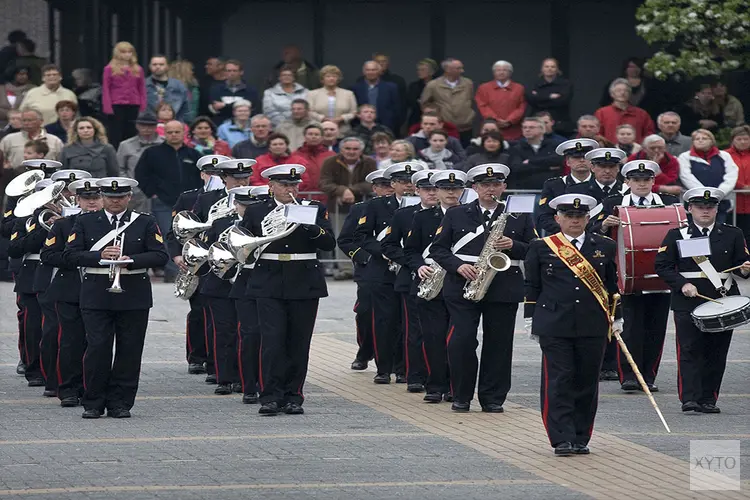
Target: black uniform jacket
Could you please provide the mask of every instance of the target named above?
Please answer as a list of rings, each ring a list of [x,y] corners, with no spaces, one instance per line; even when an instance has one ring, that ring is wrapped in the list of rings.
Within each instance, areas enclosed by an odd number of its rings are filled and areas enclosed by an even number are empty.
[[[6,207],[0,223],[0,236],[4,238],[9,238],[13,232],[16,218],[13,212],[18,201],[18,197],[7,197],[6,202]]]
[[[533,319],[532,334],[539,336],[562,337],[597,337],[607,335],[609,330],[609,319],[592,292],[586,286],[550,248],[542,238],[531,243],[525,261],[526,280],[525,285],[526,302],[524,317]],[[586,233],[585,241],[580,251],[583,256],[596,270],[610,296],[617,292],[616,257],[616,243],[607,237],[592,233]],[[619,306],[616,316],[620,317]]]
[[[395,283],[395,273],[388,271],[388,262],[382,252],[381,242],[389,226],[396,211],[399,207],[399,202],[395,195],[376,198],[365,204],[365,216],[360,217],[354,234],[355,244],[368,252],[372,257],[364,264],[363,275],[363,281],[378,283],[391,284]],[[383,235],[379,240],[378,235]]]
[[[387,235],[383,240],[381,245],[383,253],[387,258],[401,266],[394,283],[394,291],[401,293],[407,293],[410,291],[413,279],[411,269],[409,269],[403,246],[405,240],[412,227],[413,218],[416,212],[424,208],[418,204],[398,209],[395,213],[390,225],[386,231]]]
[[[601,203],[602,207],[600,212],[591,218],[587,227],[587,231],[595,232],[606,235],[611,228],[602,231],[602,223],[607,217],[615,214],[615,207],[623,205],[623,201],[624,195],[617,194],[606,198]],[[660,205],[667,206],[681,203],[676,196],[667,194],[658,194],[661,199],[661,203],[656,203],[656,198],[652,196],[651,206],[658,206]],[[629,202],[629,206],[637,206],[633,198],[641,199],[632,195],[632,196],[628,196]]]
[[[112,284],[107,274],[84,274],[81,287],[80,308],[86,309],[111,310],[115,311],[148,309],[153,305],[150,281],[148,273],[121,274],[122,293],[110,293],[106,291]],[[141,213],[136,220],[124,230],[123,254],[134,260],[125,269],[146,269],[165,266],[169,257],[154,216]],[[63,253],[63,259],[70,266],[108,269],[109,266],[100,265],[101,251],[90,251],[91,247],[113,229],[111,223],[107,218],[104,209],[100,211],[79,215],[66,241],[66,247]],[[126,223],[135,214],[130,210],[126,210],[121,220]]]
[[[619,179],[612,186],[609,195],[605,195],[604,191],[600,188],[593,175],[592,178],[587,182],[571,185],[566,188],[566,193],[572,193],[589,195],[596,199],[598,203],[601,203],[603,199],[611,195],[620,194],[624,194],[628,191],[628,187],[624,185]]]
[[[707,301],[698,297],[692,298],[685,297],[681,290],[685,284],[691,283],[698,289],[698,293],[712,298],[719,298],[721,295],[707,278],[687,278],[681,275],[682,272],[701,272],[700,268],[693,258],[680,258],[677,241],[683,239],[683,231],[690,237],[700,237],[701,233],[696,226],[691,224],[682,230],[675,228],[668,232],[656,256],[655,265],[656,273],[665,281],[672,291],[671,308],[675,311],[692,311],[698,306]],[[711,253],[709,260],[717,272],[737,266],[750,259],[743,234],[741,230],[733,226],[725,224],[716,224],[709,234]],[[727,295],[739,295],[739,290],[735,278],[729,291]],[[732,273],[738,276],[743,276],[738,269]],[[722,284],[727,280],[722,279]]]
[[[198,217],[202,221],[207,221],[211,207],[218,201],[228,196],[227,189],[220,189],[199,193],[196,199],[192,210]]]
[[[232,288],[232,283],[227,279],[222,279],[209,270],[202,278],[200,284],[200,294],[210,297],[228,298]],[[208,247],[218,240],[219,235],[225,230],[235,224],[239,219],[238,215],[233,215],[217,219],[213,224],[211,228],[205,234],[203,238],[203,243]]]
[[[365,265],[372,256],[359,245],[356,244],[354,234],[361,217],[365,216],[366,206],[369,201],[353,204],[348,212],[338,236],[337,243],[340,250],[347,254],[352,261],[354,266],[353,275],[354,282],[361,281]]]
[[[37,222],[30,225],[30,231],[27,233],[25,226],[26,220],[29,218],[24,217],[15,219],[13,230],[10,239],[8,254],[11,259],[23,259],[19,270],[15,277],[15,286],[14,291],[18,293],[35,293],[34,284],[36,272],[40,264],[38,259],[29,259],[24,257],[29,254],[39,254],[47,233]],[[37,221],[38,214],[42,209],[38,209],[31,217],[34,221]]]
[[[563,177],[553,177],[547,180],[543,183],[542,192],[539,201],[539,206],[537,210],[536,228],[545,230],[549,234],[553,234],[560,231],[560,227],[554,219],[556,211],[549,207],[549,202],[556,197],[566,193],[568,187],[577,184],[570,174]]]
[[[417,211],[414,215],[411,229],[408,234],[403,249],[405,256],[407,265],[413,276],[411,293],[416,294],[418,285],[421,280],[416,273],[421,266],[427,265],[423,256],[424,251],[432,242],[436,232],[442,221],[444,214],[443,210],[439,205],[428,209]]]
[[[462,297],[466,280],[456,272],[462,264],[469,263],[454,255],[452,248],[465,235],[474,231],[484,223],[478,199],[468,204],[451,208],[446,212],[441,225],[437,230],[429,255],[447,271],[443,289],[444,297]],[[492,281],[484,300],[490,302],[523,302],[523,275],[518,264],[514,264],[506,271],[497,273]],[[531,214],[510,214],[503,235],[514,239],[513,246],[504,252],[513,260],[521,261],[525,258],[529,244],[536,236],[533,226]],[[479,256],[483,248],[490,229],[488,227],[484,232],[459,249],[456,253],[469,256]],[[500,204],[493,213],[492,223],[501,214],[504,205]]]
[[[63,253],[68,238],[78,215],[71,215],[57,220],[52,226],[41,250],[41,261],[43,265],[50,266],[57,270],[47,290],[47,297],[51,300],[59,302],[79,303],[81,277],[79,269],[68,264],[63,258]]]
[[[172,217],[173,219],[180,211],[191,211],[195,205],[197,197],[204,192],[203,188],[186,191],[180,194],[173,208]],[[166,238],[167,246],[171,258],[181,255],[182,250],[182,246],[175,236],[170,225]]]
[[[293,261],[265,260],[261,258],[256,263],[248,283],[247,294],[248,298],[270,298],[290,300],[313,299],[327,296],[328,293],[322,266],[317,259]],[[326,208],[323,204],[314,203],[319,208],[315,226],[299,226],[289,235],[268,245],[263,253],[271,254],[292,254],[315,253],[319,250],[330,251],[335,248],[335,240]],[[277,207],[277,202],[273,199],[264,202],[248,206],[241,224],[254,235],[262,235],[261,222],[266,215]]]

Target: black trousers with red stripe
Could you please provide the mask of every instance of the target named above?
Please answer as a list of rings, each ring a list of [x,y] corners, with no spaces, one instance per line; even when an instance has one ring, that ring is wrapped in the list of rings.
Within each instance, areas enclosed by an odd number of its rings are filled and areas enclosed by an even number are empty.
[[[41,368],[40,345],[42,334],[42,312],[37,299],[37,295],[33,293],[21,293],[19,297],[23,312],[21,320],[23,324],[24,336],[24,352],[26,360],[26,371],[25,376],[27,380],[43,377]]]
[[[57,302],[56,307],[60,328],[58,342],[58,355],[56,367],[58,382],[58,397],[62,399],[69,397],[80,397],[83,393],[83,357],[86,346],[86,337],[84,325],[78,303]]]
[[[243,393],[249,395],[258,393],[258,375],[259,355],[260,335],[257,304],[255,299],[243,298],[235,300],[235,304],[239,326],[239,370],[240,380],[242,384]]]
[[[595,337],[558,337],[540,336],[539,341],[542,352],[541,401],[542,418],[552,447],[564,442],[584,445],[588,443],[592,433],[598,402],[599,373],[607,340],[607,336]]]
[[[186,326],[186,346],[187,362],[191,364],[193,363],[202,364],[208,362],[207,332],[213,329],[210,323],[210,319],[204,304],[204,297],[197,291],[189,298],[190,310],[187,315]],[[211,363],[213,366],[213,359]]]
[[[448,362],[446,344],[447,335],[450,327],[448,311],[441,295],[429,302],[419,298],[416,299],[419,320],[422,328],[423,344],[427,371],[426,392],[446,394],[450,392],[450,386]]]
[[[22,298],[20,293],[16,293],[17,318],[18,326],[18,340],[19,360],[25,365],[29,363],[26,355],[25,338],[25,309],[22,303]]]
[[[260,402],[264,404],[269,402],[302,404],[304,400],[303,390],[308,368],[310,345],[318,309],[319,299],[288,300],[269,298],[257,298],[257,302],[260,333]]]
[[[374,347],[372,334],[373,328],[373,318],[372,301],[367,283],[357,283],[357,299],[354,307],[357,341],[359,348],[356,357],[357,360],[367,362],[373,359],[374,355]]]
[[[690,312],[674,311],[674,317],[676,332],[678,372],[678,394],[682,402],[693,401],[703,404],[716,404],[726,366],[726,361],[732,337],[733,330],[712,333],[702,332],[693,323]]]
[[[238,362],[238,323],[234,300],[229,298],[205,297],[206,302],[213,327],[212,331],[211,342],[213,349],[215,370],[218,384],[230,384],[240,381]]]
[[[388,374],[394,373],[396,352],[397,349],[403,352],[402,344],[397,344],[400,309],[398,296],[394,291],[392,284],[384,283],[368,283],[372,307],[371,319],[374,351],[377,373]]]
[[[425,384],[427,376],[425,360],[423,348],[423,335],[417,308],[417,297],[408,293],[401,293],[401,303],[404,339],[403,337],[404,366],[408,384]]]
[[[58,387],[58,379],[56,370],[58,349],[58,341],[60,332],[59,323],[54,301],[47,299],[46,295],[43,291],[36,296],[39,303],[42,314],[42,335],[40,343],[40,365],[42,374],[46,381],[45,389],[57,391]]]
[[[629,350],[645,381],[650,384],[654,383],[658,372],[665,338],[671,298],[670,293],[654,293],[652,294],[623,295],[622,299],[624,323],[622,337]],[[623,352],[619,348],[618,343],[618,370],[621,382],[628,380],[636,380],[635,375]]]
[[[467,403],[472,401],[476,386],[480,405],[503,404],[510,389],[513,342],[516,313],[518,309],[518,303],[492,302],[473,302],[462,298],[446,297],[445,301],[450,317],[451,325],[447,340],[447,351],[450,368],[451,390],[456,402]],[[481,317],[483,329],[481,363],[477,360],[478,332]],[[479,368],[479,380],[477,388],[477,368]]]

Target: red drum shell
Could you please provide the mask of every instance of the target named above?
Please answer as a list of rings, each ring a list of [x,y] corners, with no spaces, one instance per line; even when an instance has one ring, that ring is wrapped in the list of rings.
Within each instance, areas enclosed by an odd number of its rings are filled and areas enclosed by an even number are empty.
[[[640,292],[668,290],[668,286],[655,274],[655,257],[669,229],[685,226],[687,222],[686,212],[682,205],[672,205],[667,207],[631,206],[617,207],[616,215],[621,219],[621,225],[612,232],[618,246],[617,270],[618,274],[618,287],[621,294],[630,294]]]

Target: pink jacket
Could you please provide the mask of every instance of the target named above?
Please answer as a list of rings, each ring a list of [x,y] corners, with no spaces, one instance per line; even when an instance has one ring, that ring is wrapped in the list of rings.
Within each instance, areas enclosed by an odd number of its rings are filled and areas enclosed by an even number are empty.
[[[113,75],[111,66],[107,65],[104,70],[103,74],[102,95],[102,106],[104,113],[109,115],[113,114],[113,105],[138,105],[141,112],[145,111],[147,101],[145,83],[145,74],[143,68],[139,67],[139,75],[134,77],[128,68],[124,68],[123,73],[119,75]]]

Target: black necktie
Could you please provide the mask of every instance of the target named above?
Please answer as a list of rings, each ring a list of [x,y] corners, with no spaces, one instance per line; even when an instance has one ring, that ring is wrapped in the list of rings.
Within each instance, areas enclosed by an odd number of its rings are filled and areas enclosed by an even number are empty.
[[[641,197],[639,202],[638,205],[641,206],[645,205],[646,199],[645,197]]]
[[[112,229],[117,229],[117,227],[118,219],[116,215],[112,215],[111,223],[112,227]]]
[[[611,187],[607,185],[605,185],[602,189],[603,193],[606,195],[608,195],[610,193],[611,189]]]
[[[576,249],[580,249],[580,243],[578,239],[573,239],[572,242]]]
[[[490,223],[491,219],[491,212],[488,210],[484,210],[483,213],[484,224],[487,225]]]
[[[705,227],[702,230],[702,235],[704,236],[708,236],[709,234],[709,228]]]

